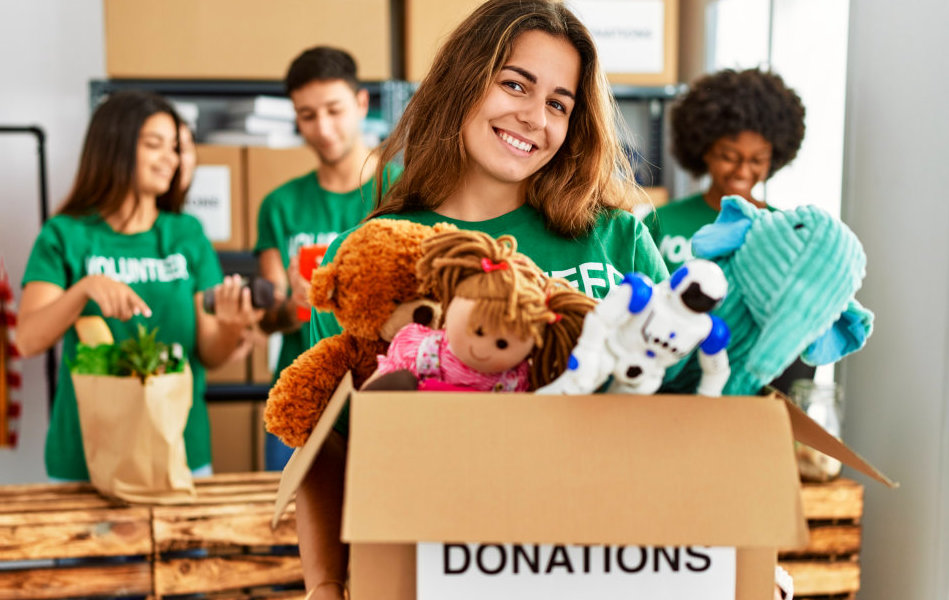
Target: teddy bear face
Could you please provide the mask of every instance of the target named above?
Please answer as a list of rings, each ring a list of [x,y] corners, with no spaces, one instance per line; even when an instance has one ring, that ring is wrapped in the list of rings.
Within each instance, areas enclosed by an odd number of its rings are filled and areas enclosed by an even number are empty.
[[[341,243],[332,263],[314,271],[311,298],[318,309],[333,311],[340,325],[353,336],[366,339],[388,339],[404,325],[414,321],[430,326],[437,325],[439,310],[433,299],[423,298],[419,293],[415,265],[422,252],[421,241],[435,233],[435,228],[393,219],[375,219],[355,230]]]

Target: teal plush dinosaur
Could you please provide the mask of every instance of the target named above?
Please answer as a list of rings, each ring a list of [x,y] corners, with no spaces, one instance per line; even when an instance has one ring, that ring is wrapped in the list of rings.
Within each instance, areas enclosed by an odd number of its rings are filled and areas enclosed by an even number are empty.
[[[873,315],[856,301],[854,295],[861,285],[865,272],[866,257],[858,238],[846,225],[820,208],[809,206],[783,211],[760,210],[737,195],[723,198],[720,214],[715,222],[700,229],[691,240],[694,256],[714,260],[722,269],[728,282],[728,295],[714,313],[727,323],[733,338],[727,349],[732,371],[723,393],[734,395],[753,395],[786,369],[799,356],[810,365],[829,364],[863,347],[872,330]],[[693,392],[700,374],[694,356],[688,363],[667,373],[663,391]]]

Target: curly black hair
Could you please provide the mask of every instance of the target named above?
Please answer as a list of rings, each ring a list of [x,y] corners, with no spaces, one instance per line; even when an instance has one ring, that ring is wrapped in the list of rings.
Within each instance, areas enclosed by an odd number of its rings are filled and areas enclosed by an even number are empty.
[[[786,85],[779,75],[757,69],[738,71],[727,69],[703,77],[694,82],[689,90],[673,107],[670,114],[672,129],[672,153],[683,168],[698,178],[708,170],[703,157],[712,145],[721,138],[734,136],[744,131],[755,131],[773,145],[769,177],[794,159],[801,145],[805,130],[805,109],[798,95]]]

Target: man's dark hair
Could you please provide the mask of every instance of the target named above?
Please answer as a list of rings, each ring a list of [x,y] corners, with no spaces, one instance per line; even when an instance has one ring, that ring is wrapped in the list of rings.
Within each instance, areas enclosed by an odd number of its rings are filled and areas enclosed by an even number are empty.
[[[803,142],[805,109],[798,95],[775,73],[752,69],[740,71],[726,69],[699,79],[692,84],[688,93],[678,101],[671,111],[672,139],[672,152],[682,167],[697,177],[708,171],[703,156],[719,138],[737,135],[743,131],[751,131],[759,134],[772,144],[772,154],[769,177],[792,160]]]
[[[293,60],[289,67],[284,80],[285,90],[288,96],[294,91],[303,87],[313,81],[342,80],[350,86],[354,92],[358,90],[359,86],[357,78],[357,66],[355,61],[349,53],[340,49],[324,46],[318,46],[306,50]]]

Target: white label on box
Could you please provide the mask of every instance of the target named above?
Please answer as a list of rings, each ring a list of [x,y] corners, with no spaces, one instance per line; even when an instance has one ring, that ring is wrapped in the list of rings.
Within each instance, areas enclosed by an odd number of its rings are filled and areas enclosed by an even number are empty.
[[[601,63],[607,73],[662,73],[664,69],[664,0],[569,0],[568,5],[591,32],[597,47]]]
[[[185,199],[183,211],[188,214],[195,216],[202,224],[206,236],[213,242],[222,242],[231,239],[231,185],[230,167],[223,165],[200,165],[195,168],[192,184]]]
[[[542,545],[520,544],[463,544],[419,543],[417,547],[417,600],[575,600],[579,598],[594,598],[598,600],[673,599],[734,600],[736,580],[736,552],[734,548],[697,546],[675,547]]]

